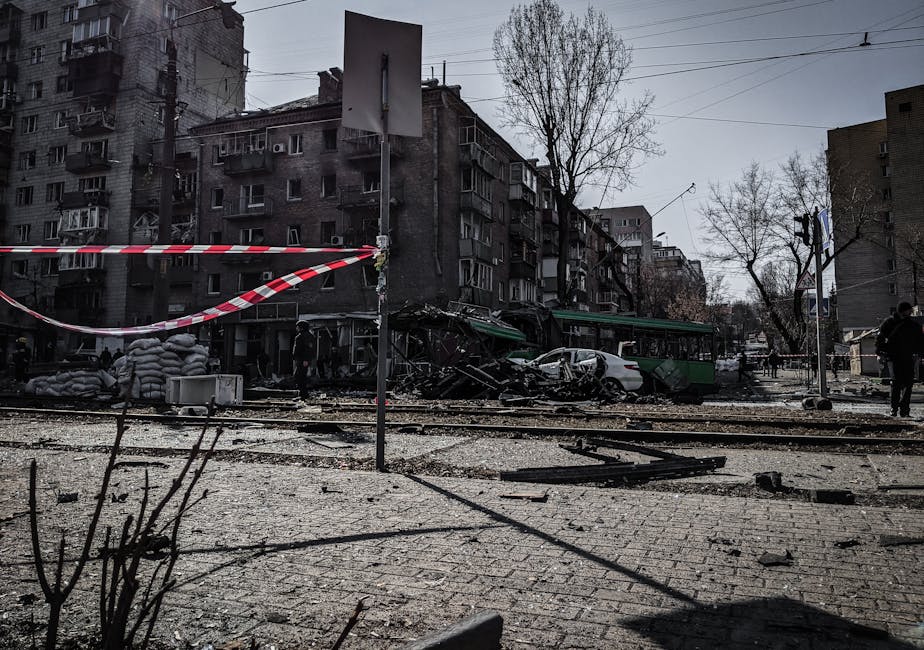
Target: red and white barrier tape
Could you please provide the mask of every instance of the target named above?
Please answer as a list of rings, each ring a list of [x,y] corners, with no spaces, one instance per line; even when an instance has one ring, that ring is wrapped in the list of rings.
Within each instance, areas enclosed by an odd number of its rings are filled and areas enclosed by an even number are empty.
[[[58,254],[81,253],[114,254],[294,254],[317,253],[379,253],[377,248],[370,246],[351,248],[280,246],[245,245],[212,245],[172,244],[170,245],[117,245],[47,246],[0,246],[0,253]]]
[[[0,298],[16,308],[44,322],[64,329],[87,334],[122,337],[161,332],[186,327],[204,322],[232,313],[245,310],[309,279],[330,271],[350,265],[371,257],[379,251],[374,248],[364,248],[360,254],[298,270],[278,278],[225,302],[194,314],[147,325],[124,328],[99,328],[65,323],[43,315],[23,305],[0,289]],[[344,249],[331,249],[341,251]]]

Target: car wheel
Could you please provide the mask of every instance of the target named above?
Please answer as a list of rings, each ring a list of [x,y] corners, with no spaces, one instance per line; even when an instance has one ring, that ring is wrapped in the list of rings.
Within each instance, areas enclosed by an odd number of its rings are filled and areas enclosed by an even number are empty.
[[[620,381],[612,377],[605,377],[602,381],[603,386],[610,392],[625,392],[625,391]]]

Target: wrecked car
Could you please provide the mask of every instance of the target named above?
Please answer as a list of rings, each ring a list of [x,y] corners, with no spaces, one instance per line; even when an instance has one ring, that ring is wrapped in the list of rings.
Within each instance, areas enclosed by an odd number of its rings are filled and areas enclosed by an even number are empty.
[[[572,371],[587,372],[600,376],[601,382],[609,388],[625,391],[637,391],[643,386],[643,378],[638,364],[613,354],[585,348],[557,348],[532,360],[510,359],[514,363],[535,367],[551,377],[560,378],[562,365],[567,365]]]

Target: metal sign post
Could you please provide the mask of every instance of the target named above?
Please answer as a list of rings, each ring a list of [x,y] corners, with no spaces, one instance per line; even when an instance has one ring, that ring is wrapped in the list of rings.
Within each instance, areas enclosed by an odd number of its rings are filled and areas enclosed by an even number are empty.
[[[386,393],[386,382],[390,349],[388,325],[387,276],[389,240],[390,174],[390,144],[388,138],[388,84],[389,58],[387,54],[383,54],[381,68],[381,97],[382,129],[381,139],[379,235],[377,239],[377,246],[380,250],[379,267],[379,277],[377,286],[379,327],[378,338],[376,397],[376,470],[384,471]]]
[[[823,298],[822,261],[821,251],[822,247],[820,223],[818,217],[818,208],[816,207],[812,218],[813,228],[812,249],[815,261],[816,322],[817,353],[818,359],[818,389],[820,397],[827,397],[826,364],[824,333],[822,327]]]

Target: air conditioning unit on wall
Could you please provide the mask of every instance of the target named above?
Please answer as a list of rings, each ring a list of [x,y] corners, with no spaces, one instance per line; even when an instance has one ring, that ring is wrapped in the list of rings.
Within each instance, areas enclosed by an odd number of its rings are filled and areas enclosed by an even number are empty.
[[[281,154],[286,152],[286,145],[283,143],[276,143],[272,145],[272,150],[274,154]]]
[[[344,237],[340,235],[331,236],[330,245],[335,246],[344,246]]]
[[[273,279],[273,272],[271,271],[264,271],[262,272],[261,273],[261,281],[265,282]]]

